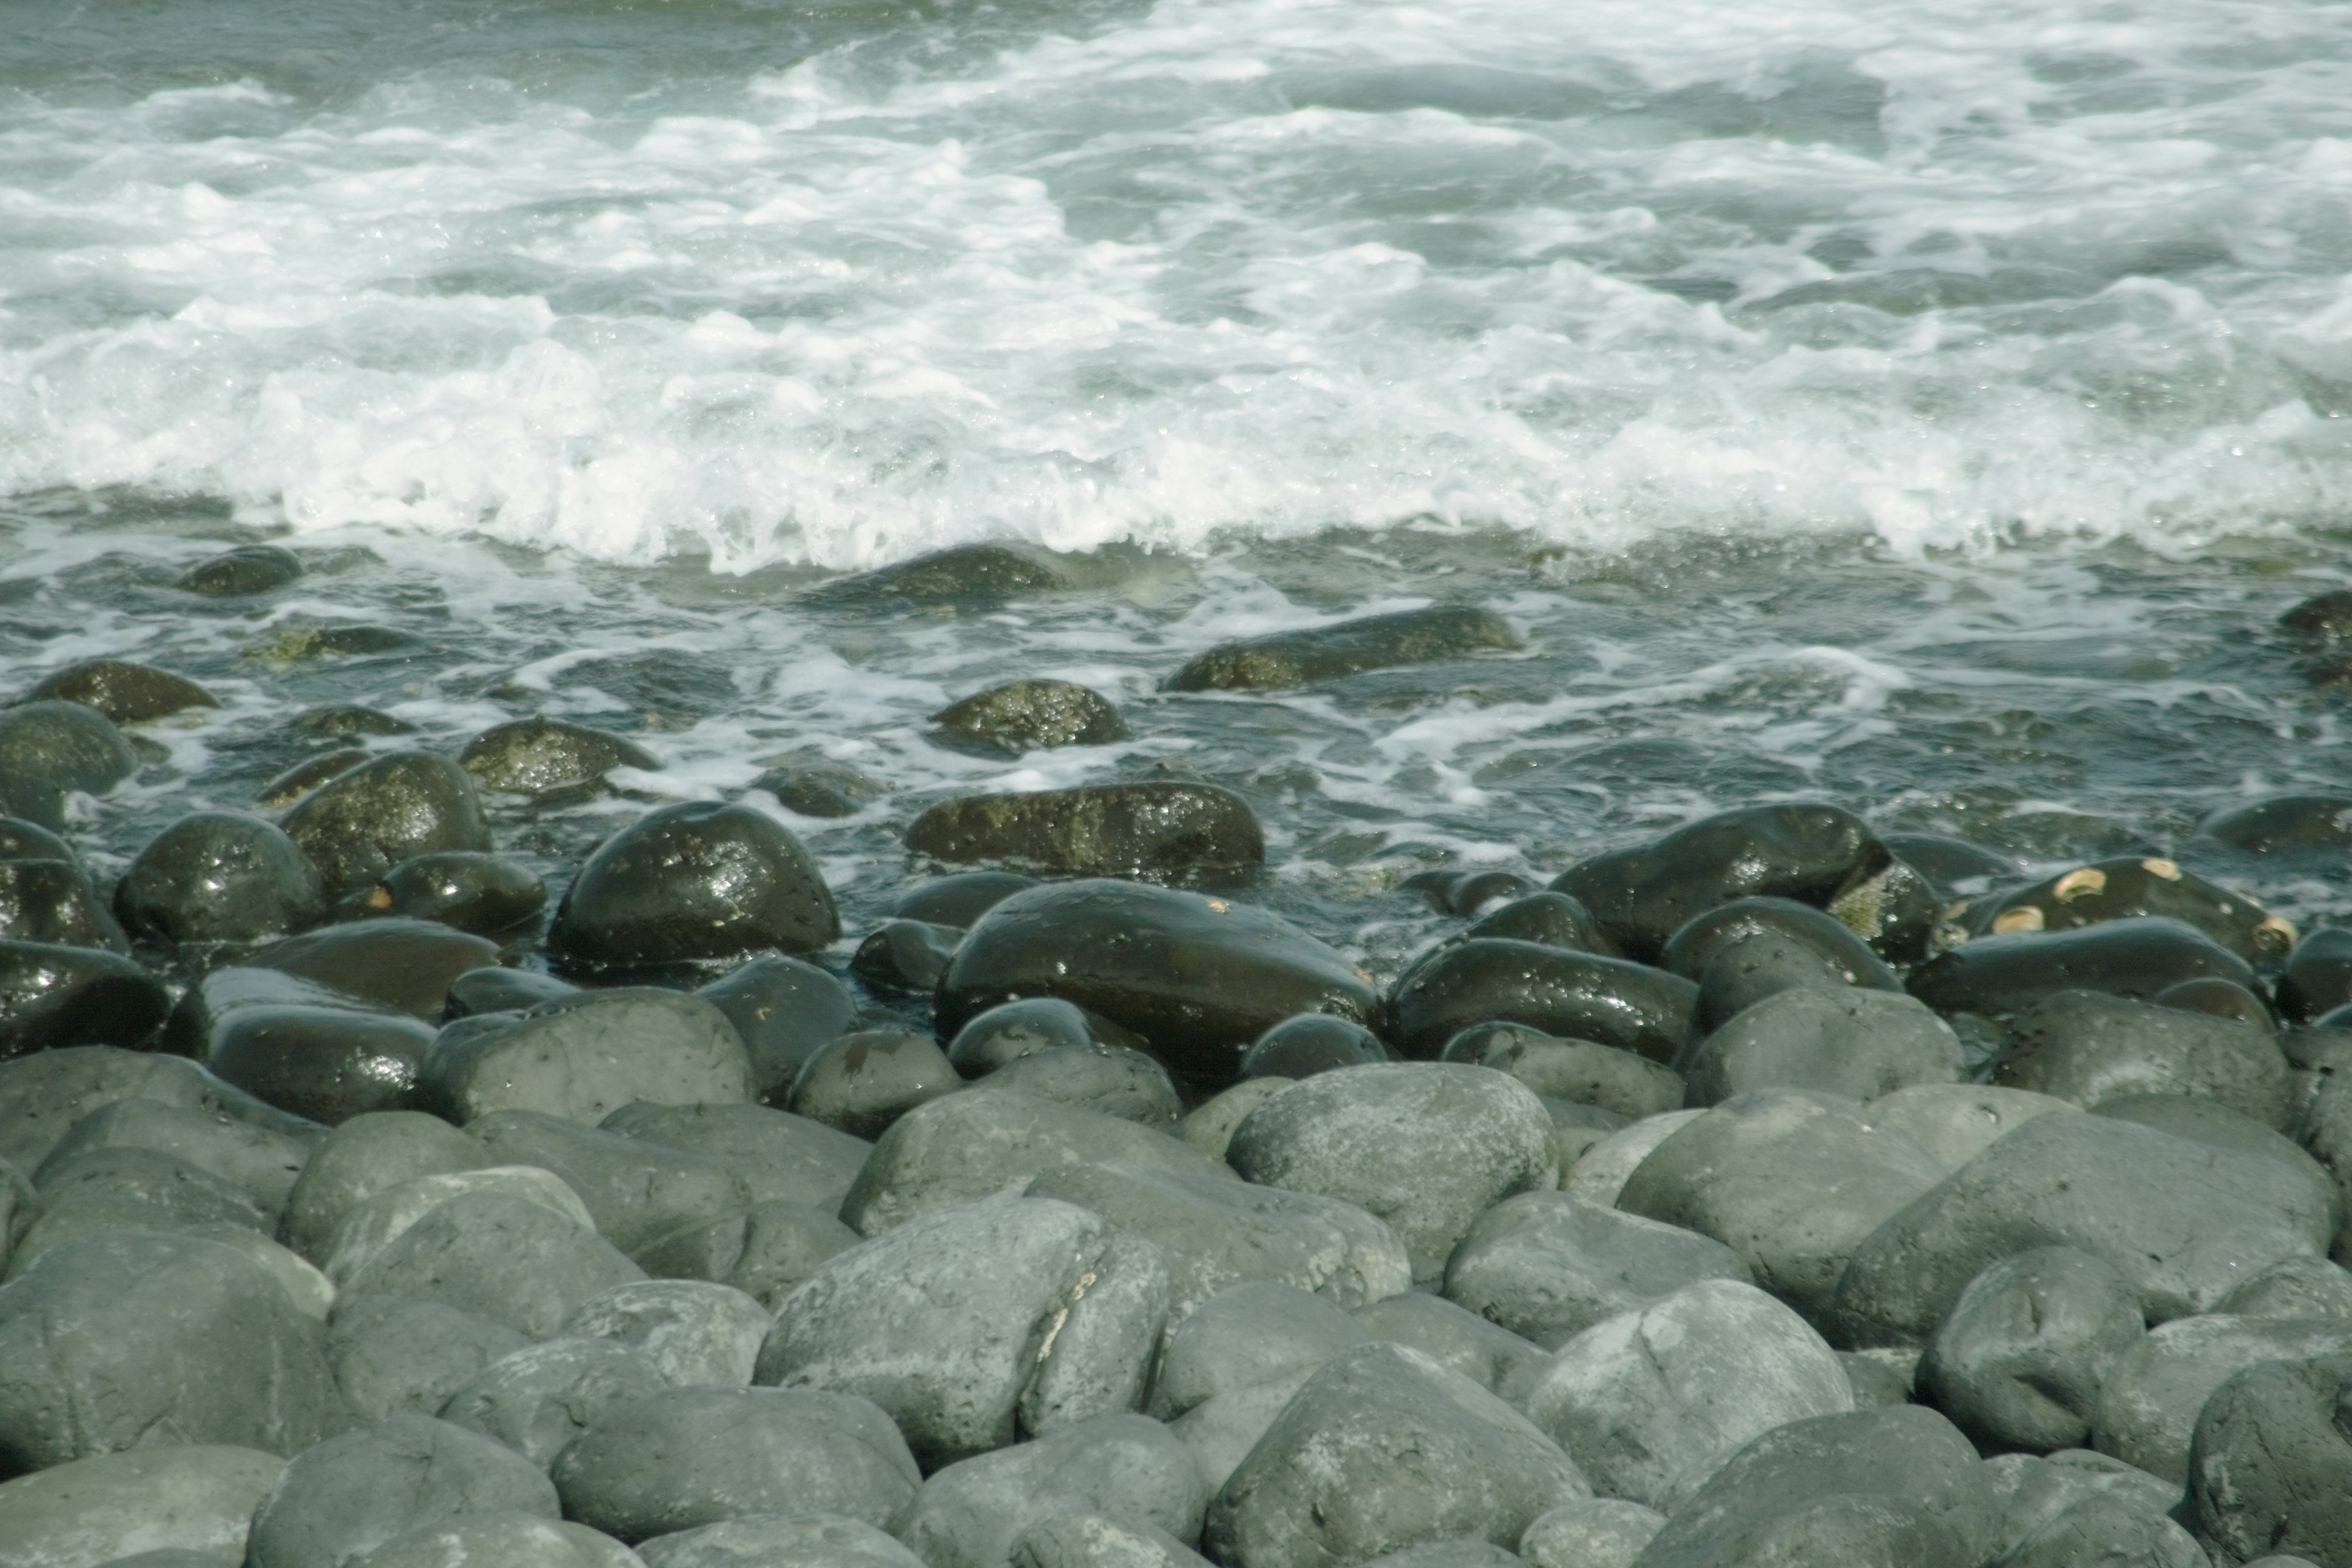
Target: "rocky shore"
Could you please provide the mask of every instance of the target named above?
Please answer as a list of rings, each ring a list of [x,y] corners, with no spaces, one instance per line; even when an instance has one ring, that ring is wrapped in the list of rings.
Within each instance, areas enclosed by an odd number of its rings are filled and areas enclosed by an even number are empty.
[[[655,805],[543,878],[512,841],[539,806],[660,765],[639,739],[564,719],[518,717],[441,752],[371,707],[313,708],[292,721],[320,744],[239,810],[181,814],[102,878],[71,836],[140,773],[149,728],[215,702],[204,685],[149,663],[99,658],[56,670],[0,713],[0,1549],[6,1568],[1763,1568],[2352,1565],[2352,931],[2297,929],[2179,854],[2122,853],[2041,870],[1961,838],[1879,830],[1844,804],[1764,800],[1557,867],[1548,885],[1489,867],[1440,868],[1409,881],[1443,929],[1383,975],[1257,899],[1282,850],[1241,793],[1183,777],[958,795],[911,816],[908,875],[885,916],[848,931],[824,867],[786,824],[857,813],[873,782],[813,753],[778,762],[744,797]],[[1517,636],[1500,615],[1449,605],[1224,645],[1168,671],[1171,692],[1283,690],[1425,661],[1507,656]],[[1015,679],[939,711],[940,743],[1007,759],[1125,736],[1117,705],[1079,683]],[[2345,867],[2352,794],[2266,796],[2201,825],[2214,864]],[[1026,584],[1053,563],[985,550],[909,563],[831,592],[931,597]],[[265,545],[194,563],[174,591],[221,599],[282,590],[303,564]],[[2352,626],[2352,595],[2291,611],[2322,682]]]

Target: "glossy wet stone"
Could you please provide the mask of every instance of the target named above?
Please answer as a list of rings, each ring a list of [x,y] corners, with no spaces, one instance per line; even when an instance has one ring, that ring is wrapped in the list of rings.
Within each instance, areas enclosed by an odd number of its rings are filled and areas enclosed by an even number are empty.
[[[304,710],[289,721],[289,728],[306,733],[340,738],[411,734],[416,732],[419,726],[381,710],[356,704],[336,703]]]
[[[1820,909],[1787,898],[1752,897],[1730,900],[1693,917],[1672,932],[1659,956],[1659,966],[1696,984],[1717,958],[1733,944],[1768,934],[1793,941],[1818,955],[1846,985],[1885,991],[1899,990],[1900,982],[1889,965],[1849,928]]]
[[[785,1107],[793,1112],[863,1139],[876,1139],[906,1110],[962,1087],[961,1079],[931,1037],[903,1031],[857,1031],[835,1038],[810,1055],[795,1078]]]
[[[1305,630],[1280,632],[1214,647],[1194,658],[1163,682],[1163,690],[1180,691],[1279,689],[1384,668],[1465,657],[1482,650],[1517,648],[1520,640],[1509,623],[1492,612],[1474,606],[1437,606],[1364,618]]]
[[[1037,879],[1013,872],[979,870],[928,878],[911,884],[894,904],[891,913],[898,918],[968,928],[997,902],[1035,885]]]
[[[546,902],[545,888],[540,878],[520,863],[499,856],[471,851],[441,851],[409,858],[398,863],[363,889],[346,897],[337,910],[342,919],[368,919],[393,916],[428,920],[487,936],[507,932],[536,917]]]
[[[282,811],[295,805],[313,790],[369,760],[371,752],[354,746],[326,751],[286,768],[261,786],[254,797],[254,804],[268,811]]]
[[[2108,921],[2149,916],[2181,920],[2249,962],[2282,958],[2296,942],[2294,926],[2249,900],[2232,894],[2167,858],[2126,857],[2074,868],[2020,890],[1973,904],[1969,913],[1972,929],[1979,934],[2074,930]]]
[[[698,988],[696,994],[719,1007],[738,1031],[751,1058],[756,1096],[772,1105],[784,1099],[801,1065],[816,1047],[853,1027],[858,1005],[848,989],[831,974],[803,960],[769,954],[740,964],[723,976]]]
[[[131,776],[137,765],[136,754],[117,727],[95,710],[78,702],[53,700],[24,702],[0,711],[0,810],[55,831],[64,826],[66,796],[74,793],[103,795]]]
[[[1116,877],[1163,880],[1232,879],[1264,863],[1264,834],[1248,805],[1227,789],[1201,783],[1151,782],[1102,784],[1023,794],[977,795],[945,801],[925,810],[906,830],[909,853],[949,864],[987,864],[1066,877]]]
[[[463,972],[450,982],[444,1011],[447,1019],[500,1011],[520,1011],[577,993],[582,988],[542,973],[489,964]]]
[[[280,822],[286,832],[319,868],[331,893],[340,894],[360,887],[411,856],[442,850],[488,851],[493,847],[474,784],[465,772],[446,758],[421,751],[383,754],[336,775],[295,804]]]
[[[1097,1043],[1086,1012],[1074,1004],[1052,996],[1003,1003],[974,1015],[955,1031],[948,1046],[949,1063],[964,1078],[977,1080],[1025,1056],[1051,1051],[1088,1049]]]
[[[1275,1025],[1255,1041],[1242,1058],[1238,1071],[1243,1079],[1272,1075],[1297,1079],[1334,1068],[1391,1059],[1386,1047],[1378,1037],[1361,1024],[1328,1014],[1303,1014]]]
[[[765,759],[767,764],[746,788],[771,794],[783,809],[801,816],[821,819],[837,819],[853,816],[891,793],[888,787],[849,763],[827,756],[820,748],[803,747]]]
[[[420,1102],[462,1124],[502,1110],[535,1111],[592,1124],[635,1101],[692,1103],[749,1100],[753,1089],[749,1053],[722,1013],[699,996],[648,987],[620,987],[557,997],[517,1013],[481,1014],[450,1022],[435,1037],[418,1068]]]
[[[2313,931],[2294,948],[2274,984],[2273,993],[2281,1015],[2291,1022],[2308,1022],[2352,1000],[2352,930],[2331,926]]]
[[[1565,1101],[1636,1119],[1682,1107],[1687,1091],[1681,1074],[1634,1052],[1589,1040],[1554,1037],[1522,1024],[1475,1025],[1454,1037],[1441,1054],[1442,1060],[1492,1068],[1514,1077],[1550,1101]]]
[[[70,859],[0,859],[0,937],[58,945],[90,947],[127,952],[129,945],[124,931],[98,893],[86,870]]]
[[[387,918],[358,924],[330,927],[284,940],[247,955],[240,967],[268,970],[427,1021],[437,1021],[446,1010],[449,988],[459,975],[495,962],[499,949],[487,940],[436,922],[402,918]]]
[[[862,940],[851,959],[851,973],[871,992],[882,995],[929,995],[936,987],[964,932],[961,928],[901,919],[886,921]]]
[[[1015,541],[951,546],[866,572],[838,578],[814,591],[811,597],[822,603],[901,599],[920,603],[941,603],[965,599],[993,600],[1018,594],[1060,592],[1078,587],[1088,575],[1088,561]]]
[[[237,812],[199,812],[179,818],[141,849],[114,891],[115,910],[133,936],[172,943],[253,943],[289,936],[319,923],[326,914],[325,889],[320,873],[287,834],[268,821]]]
[[[1522,1024],[1553,1036],[1594,1040],[1670,1064],[1686,1032],[1698,989],[1691,982],[1645,964],[1529,942],[1483,938],[1444,946],[1405,973],[1389,996],[1388,1035],[1406,1056],[1434,1058],[1456,1034],[1474,1025],[1499,1021]]]
[[[458,763],[483,790],[519,795],[541,795],[597,784],[615,767],[656,771],[663,763],[645,748],[623,737],[598,729],[546,717],[531,717],[496,725],[473,737],[459,754]]]
[[[0,939],[0,1059],[63,1047],[93,1046],[141,1047],[154,1036],[171,1005],[167,990],[157,977],[128,958],[98,949]]]
[[[2328,794],[2293,794],[2270,796],[2213,813],[2198,827],[2200,836],[2250,855],[2290,857],[2340,851],[2352,843],[2352,796]]]
[[[117,724],[142,723],[189,709],[219,707],[218,700],[196,682],[153,667],[121,659],[100,658],[81,661],[50,672],[26,692],[26,700],[59,700],[79,702],[95,710]]]
[[[2012,1014],[2053,992],[2085,988],[2126,996],[2148,996],[2185,979],[2212,975],[2246,986],[2254,980],[2251,965],[2193,927],[2168,918],[2137,916],[2063,931],[1999,934],[1975,938],[1915,969],[1905,980],[1909,993],[1942,1014],[1966,1012],[1999,1016]]]
[[[1562,893],[1547,891],[1528,894],[1486,912],[1462,933],[1467,939],[1492,938],[1523,941],[1614,956],[1618,951],[1605,930],[1580,901]]]
[[[303,574],[302,562],[292,552],[276,545],[253,545],[236,548],[202,559],[179,574],[175,584],[186,591],[210,597],[236,597],[264,593],[289,584]]]
[[[1129,731],[1114,706],[1099,693],[1067,680],[1034,679],[1014,681],[966,697],[930,715],[930,721],[954,743],[996,754],[1015,757],[1029,750],[1112,743],[1127,739]]]

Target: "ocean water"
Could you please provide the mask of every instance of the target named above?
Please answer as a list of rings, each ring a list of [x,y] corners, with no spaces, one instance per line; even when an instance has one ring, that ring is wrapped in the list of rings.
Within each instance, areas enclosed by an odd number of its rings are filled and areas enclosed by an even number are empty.
[[[597,802],[499,810],[500,842],[551,874],[650,801],[741,795],[771,755],[814,748],[891,791],[853,818],[791,821],[827,868],[856,931],[906,883],[903,823],[942,795],[1139,776],[1202,777],[1238,789],[1266,822],[1273,860],[1255,894],[1390,972],[1442,924],[1397,883],[1432,866],[1496,866],[1537,876],[1716,808],[1792,796],[1841,800],[1884,827],[1958,832],[2034,867],[2095,854],[2164,849],[2303,921],[2352,918],[2352,883],[2326,867],[2231,863],[2195,844],[2205,814],[2262,792],[2347,785],[2344,690],[2313,683],[2275,616],[2352,573],[2352,39],[2336,7],[2213,0],[1762,0],[1523,1],[1083,0],[832,5],[726,0],[0,0],[0,690],[98,653],[152,659],[210,684],[223,710],[152,728],[150,765],[76,822],[92,860],[116,866],[180,811],[230,805],[320,742],[284,726],[307,703],[372,702],[448,748],[498,719],[542,710],[637,734],[668,763]],[[1261,696],[1163,696],[1158,681],[1217,640],[1436,601],[1487,604],[1521,628],[1524,649]],[[1133,741],[993,761],[933,744],[929,712],[1013,675],[1084,680],[1122,705]],[[1077,588],[942,607],[815,593],[839,575],[990,540],[1066,552]],[[168,585],[186,562],[255,539],[295,547],[311,572],[263,601],[197,601]],[[370,656],[299,657],[304,626],[389,625],[418,641]]]

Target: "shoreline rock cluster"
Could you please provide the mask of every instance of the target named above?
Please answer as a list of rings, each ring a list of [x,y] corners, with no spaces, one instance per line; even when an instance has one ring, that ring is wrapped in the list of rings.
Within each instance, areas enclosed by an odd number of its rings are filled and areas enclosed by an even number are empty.
[[[1433,874],[1415,887],[1455,927],[1386,983],[1246,896],[1265,841],[1245,803],[1209,785],[1149,783],[946,804],[909,830],[916,854],[979,867],[917,879],[838,974],[814,961],[844,934],[822,871],[788,828],[750,806],[694,801],[649,810],[586,856],[559,900],[493,844],[480,794],[571,791],[654,761],[625,739],[541,719],[499,726],[453,757],[396,750],[311,778],[278,816],[198,812],[165,827],[103,893],[61,837],[64,801],[129,775],[131,726],[206,698],[167,672],[110,660],[55,677],[0,719],[0,1538],[24,1568],[1754,1568],[1792,1563],[1941,1568],[2352,1564],[2352,933],[2293,926],[2172,859],[2126,856],[2041,879],[1960,840],[1882,834],[1834,804],[1768,804],[1718,814],[1533,883],[1496,871]],[[1492,616],[1452,613],[1272,639],[1193,660],[1178,689],[1318,679],[1369,658],[1505,646]],[[2347,799],[2266,799],[2206,825],[2239,854],[2346,843]],[[960,703],[977,744],[1022,746],[1024,715],[1078,743],[1118,719],[1031,681],[1001,704]]]

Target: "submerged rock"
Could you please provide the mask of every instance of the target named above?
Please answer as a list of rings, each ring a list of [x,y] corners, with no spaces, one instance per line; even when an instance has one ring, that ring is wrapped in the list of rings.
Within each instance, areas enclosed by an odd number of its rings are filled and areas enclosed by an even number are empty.
[[[138,1047],[151,1040],[172,1004],[162,980],[128,958],[100,949],[0,939],[0,1059],[64,1047],[93,1046]]]
[[[2199,826],[2200,835],[2248,854],[2282,857],[2341,850],[2352,844],[2352,795],[2296,794],[2273,795],[2214,813]]]
[[[942,603],[964,599],[996,599],[1024,593],[1065,592],[1081,586],[1087,574],[1084,561],[1023,542],[1005,541],[950,547],[870,571],[835,579],[814,591],[811,596],[820,602],[838,603],[877,598]]]
[[[1229,689],[1254,690],[1284,689],[1381,668],[1466,656],[1483,650],[1518,647],[1517,633],[1497,614],[1475,606],[1434,606],[1423,609],[1371,616],[1305,630],[1279,632],[1213,647],[1195,657],[1163,683],[1163,689],[1181,692]]]
[[[459,754],[458,763],[483,789],[500,793],[537,795],[601,784],[605,774],[619,766],[653,772],[662,766],[660,761],[636,743],[604,731],[545,717],[530,717],[496,725],[473,737]]]
[[[1134,878],[1164,881],[1235,876],[1264,863],[1264,837],[1255,816],[1241,797],[1215,785],[1176,782],[1139,782],[1018,794],[971,796],[942,802],[925,810],[906,831],[910,853],[951,864],[1002,864],[1060,876]]]
[[[0,711],[0,810],[54,831],[65,826],[65,797],[75,793],[102,795],[131,775],[138,761],[127,739],[107,717],[79,702],[53,700],[25,702]]]
[[[995,687],[961,700],[931,715],[931,721],[953,742],[1013,757],[1032,749],[1110,744],[1129,738],[1128,728],[1109,701],[1088,688],[1064,680],[1020,680]]]
[[[59,700],[78,702],[93,709],[116,724],[144,722],[191,708],[218,708],[218,700],[194,681],[152,667],[121,659],[102,658],[86,660],[55,670],[35,684],[26,694],[26,700]]]
[[[242,596],[267,592],[291,583],[303,575],[303,563],[294,552],[276,545],[241,546],[202,559],[180,574],[175,584],[185,591],[211,597]]]

